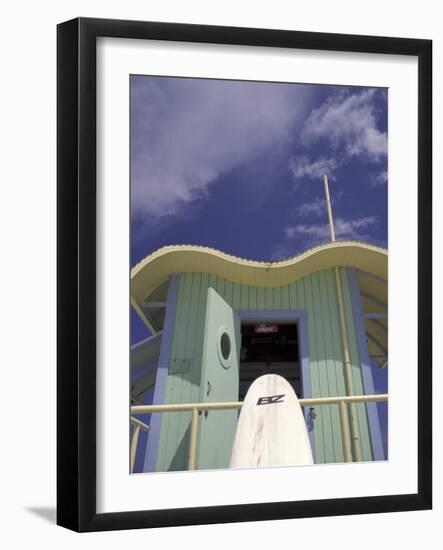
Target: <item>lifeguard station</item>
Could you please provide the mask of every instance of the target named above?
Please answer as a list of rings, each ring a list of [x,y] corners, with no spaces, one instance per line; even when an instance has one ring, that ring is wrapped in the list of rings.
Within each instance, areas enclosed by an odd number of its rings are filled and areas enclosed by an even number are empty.
[[[150,254],[133,268],[131,274],[131,304],[153,335],[131,349],[131,421],[133,428],[131,448],[131,470],[148,472],[194,469],[228,468],[239,410],[250,384],[262,374],[280,374],[292,385],[303,408],[315,463],[382,460],[386,458],[382,442],[380,421],[376,402],[386,400],[388,395],[374,395],[373,368],[386,368],[388,359],[387,286],[387,250],[364,242],[336,241],[327,183],[325,176],[326,203],[328,207],[331,241],[279,262],[261,262],[235,257],[213,249],[190,245],[166,246]]]

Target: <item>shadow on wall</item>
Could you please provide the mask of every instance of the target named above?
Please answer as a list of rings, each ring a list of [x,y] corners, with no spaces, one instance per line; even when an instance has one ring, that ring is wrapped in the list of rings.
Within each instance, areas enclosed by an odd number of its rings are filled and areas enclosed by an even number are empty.
[[[52,524],[56,524],[56,507],[40,507],[34,506],[36,507],[26,507],[26,510],[30,513],[35,515],[48,522]]]

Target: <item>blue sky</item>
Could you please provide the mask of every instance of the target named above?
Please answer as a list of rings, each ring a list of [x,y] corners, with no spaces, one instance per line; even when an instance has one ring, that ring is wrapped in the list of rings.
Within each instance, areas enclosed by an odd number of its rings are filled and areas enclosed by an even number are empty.
[[[329,239],[323,185],[323,173],[328,175],[337,238],[362,240],[387,247],[387,89],[317,85],[141,76],[133,75],[130,82],[131,106],[131,265],[162,246],[173,244],[195,244],[209,246],[244,258],[279,261]],[[147,333],[136,315],[132,314],[132,342],[137,341]]]
[[[215,80],[133,75],[130,82],[131,106],[131,264],[133,265],[158,248],[173,244],[192,244],[208,246],[245,258],[276,261],[291,256],[329,239],[322,175],[328,174],[337,239],[356,239],[387,247],[387,121],[388,89],[319,85]],[[131,342],[135,343],[150,334],[135,313],[131,310]],[[378,368],[373,368],[375,391],[381,393],[387,390],[387,372]],[[383,439],[387,446],[386,405],[380,404]]]
[[[322,177],[325,172],[329,177],[336,229],[338,238],[360,239],[387,246],[387,89],[368,88],[139,76],[131,76],[131,148],[132,260],[133,264],[155,249],[167,244],[188,243],[206,245],[243,257],[264,260],[276,260],[290,256],[328,239]]]

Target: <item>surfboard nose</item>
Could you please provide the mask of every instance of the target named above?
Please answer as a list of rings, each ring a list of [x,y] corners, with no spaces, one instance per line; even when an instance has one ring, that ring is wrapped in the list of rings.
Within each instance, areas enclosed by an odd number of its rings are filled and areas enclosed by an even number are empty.
[[[230,468],[248,468],[302,465],[313,464],[313,458],[307,428],[300,404],[292,387],[284,377],[274,374],[267,374],[256,379],[252,384],[247,393],[240,413],[232,449]]]

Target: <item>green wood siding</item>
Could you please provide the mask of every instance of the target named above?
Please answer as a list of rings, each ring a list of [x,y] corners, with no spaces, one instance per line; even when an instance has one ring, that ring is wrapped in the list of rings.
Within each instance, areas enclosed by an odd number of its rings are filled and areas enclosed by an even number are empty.
[[[211,286],[235,309],[283,310],[294,309],[307,310],[309,353],[313,397],[345,395],[342,356],[342,346],[337,301],[334,269],[314,273],[287,286],[272,288],[259,288],[235,283],[207,273],[184,273],[181,278],[175,327],[165,401],[167,403],[199,402],[203,399],[200,386],[207,289]],[[163,417],[156,471],[186,470],[189,439],[190,413],[166,413]],[[316,407],[317,416],[314,422],[314,432],[316,463],[343,462],[343,455],[338,405]],[[354,393],[363,394],[363,388],[357,341],[353,320],[353,313],[346,269],[342,267],[341,272],[353,375]],[[357,410],[363,460],[372,460],[372,455],[366,406],[359,403]]]

